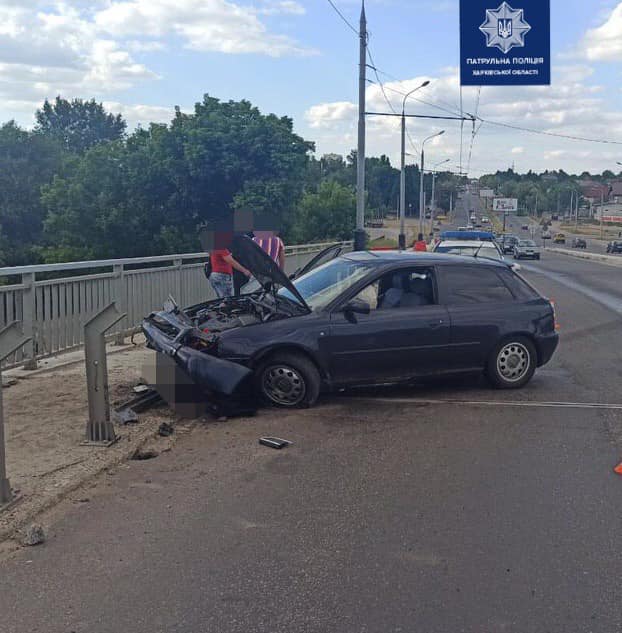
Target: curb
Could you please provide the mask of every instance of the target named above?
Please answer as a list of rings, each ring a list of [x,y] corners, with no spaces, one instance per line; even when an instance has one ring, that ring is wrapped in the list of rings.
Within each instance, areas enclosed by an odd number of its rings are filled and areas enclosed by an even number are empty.
[[[554,248],[546,248],[541,252],[551,252],[568,256],[569,257],[573,257],[579,259],[597,261],[604,264],[617,267],[622,267],[622,257],[617,257],[609,255],[571,251],[566,249]]]

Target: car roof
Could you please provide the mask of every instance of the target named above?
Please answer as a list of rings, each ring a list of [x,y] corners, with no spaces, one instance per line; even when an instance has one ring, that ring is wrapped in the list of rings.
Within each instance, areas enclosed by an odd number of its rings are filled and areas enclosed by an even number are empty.
[[[486,258],[476,258],[468,256],[463,256],[430,252],[400,251],[358,251],[341,255],[340,258],[345,260],[369,263],[376,266],[380,266],[392,264],[411,263],[414,265],[427,265],[429,266],[443,264],[456,265],[487,265],[507,268],[508,264],[500,260],[494,260]],[[482,242],[477,242],[477,246],[481,246]],[[466,243],[462,242],[459,244],[463,245]]]

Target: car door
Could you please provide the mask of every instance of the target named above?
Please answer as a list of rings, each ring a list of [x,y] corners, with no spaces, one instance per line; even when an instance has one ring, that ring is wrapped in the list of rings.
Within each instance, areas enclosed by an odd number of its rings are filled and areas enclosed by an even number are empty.
[[[494,266],[478,265],[455,265],[447,264],[439,267],[439,277],[440,301],[448,310],[451,330],[450,335],[450,344],[452,351],[452,361],[456,370],[478,369],[483,368],[492,348],[507,329],[508,323],[513,317],[516,302],[510,290],[504,282]]]
[[[338,257],[343,252],[343,246],[340,244],[336,244],[328,247],[316,255],[306,264],[295,271],[290,277],[291,279],[295,279],[304,275],[316,268]]]
[[[343,311],[343,306],[339,306],[331,313],[328,337],[324,344],[329,360],[329,366],[332,380],[338,384],[392,382],[419,376],[437,373],[444,370],[449,359],[450,328],[448,310],[434,301],[432,305],[405,306],[389,309],[376,309],[367,314],[348,314]]]

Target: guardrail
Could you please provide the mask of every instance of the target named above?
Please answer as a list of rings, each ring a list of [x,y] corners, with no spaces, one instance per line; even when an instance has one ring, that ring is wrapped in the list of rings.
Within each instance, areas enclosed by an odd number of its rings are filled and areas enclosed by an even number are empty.
[[[0,277],[7,280],[6,285],[0,286],[0,329],[15,321],[22,321],[24,334],[32,340],[6,360],[5,367],[36,365],[36,360],[83,346],[83,322],[114,300],[119,310],[128,314],[111,333],[118,338],[135,330],[145,315],[159,308],[171,293],[180,305],[192,305],[213,297],[212,290],[203,273],[203,266],[207,253],[191,253],[140,258],[90,261],[0,268]],[[336,242],[286,247],[286,270],[291,273],[304,264],[314,255]],[[351,241],[342,245],[351,249]],[[40,276],[53,277],[45,279]]]

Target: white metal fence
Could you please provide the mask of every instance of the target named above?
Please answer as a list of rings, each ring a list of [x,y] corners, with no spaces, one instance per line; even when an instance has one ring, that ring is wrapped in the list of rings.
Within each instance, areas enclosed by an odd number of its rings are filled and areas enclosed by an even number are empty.
[[[120,335],[136,328],[144,316],[159,308],[171,293],[182,307],[195,304],[212,297],[212,290],[204,276],[203,269],[206,253],[193,253],[142,258],[93,261],[0,268],[0,277],[6,280],[6,285],[0,286],[0,329],[14,321],[22,321],[25,336],[32,336],[32,341],[7,360],[6,366],[13,366],[82,346],[84,321],[114,300],[119,310],[128,316],[118,324],[112,334]],[[332,243],[286,247],[286,272],[292,272],[307,262],[313,256]],[[350,248],[352,243],[344,243],[343,247]]]

